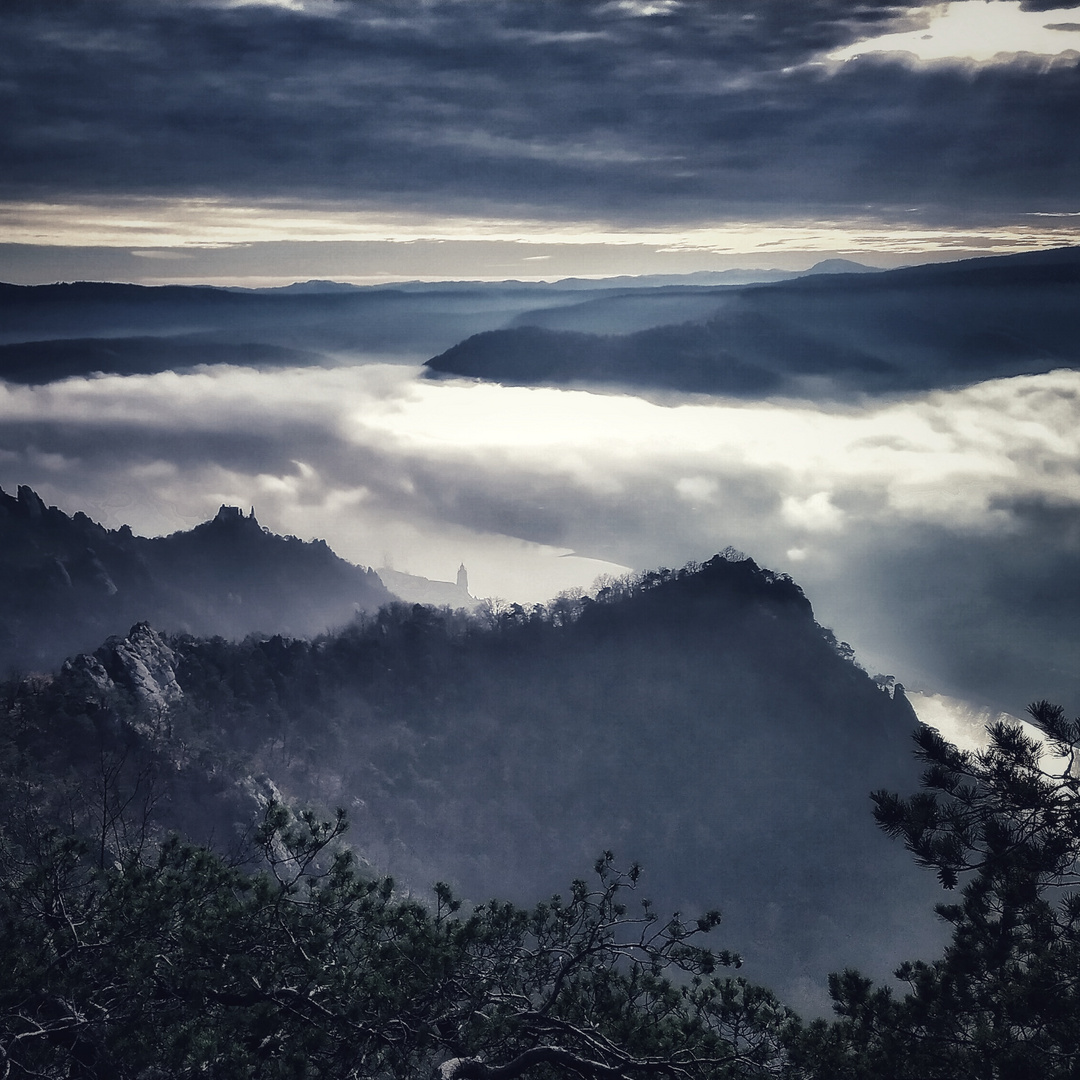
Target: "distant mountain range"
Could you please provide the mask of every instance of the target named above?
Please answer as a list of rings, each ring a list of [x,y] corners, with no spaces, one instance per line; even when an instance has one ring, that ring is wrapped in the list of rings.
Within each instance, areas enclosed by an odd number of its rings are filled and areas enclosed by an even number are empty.
[[[554,282],[453,282],[364,287],[315,280],[281,288],[252,290],[183,286],[149,287],[125,284],[81,282],[36,286],[0,285],[0,379],[34,385],[91,373],[144,374],[216,364],[270,367],[328,364],[383,357],[419,362],[478,332],[513,325],[517,320],[535,321],[538,312],[550,307],[569,309],[592,301],[626,299],[646,326],[689,316],[715,307],[714,294],[704,286],[730,288],[751,281],[786,280],[800,275],[787,271],[728,271],[712,273]],[[857,264],[833,260],[810,269],[810,274],[867,270]]]
[[[600,385],[638,390],[677,391],[744,396],[842,397],[862,393],[893,393],[959,386],[994,377],[1036,373],[1080,363],[1080,248],[1067,249],[904,268],[870,274],[825,274],[736,288],[600,298],[518,315],[514,326],[478,333],[427,361],[430,374],[466,376],[515,385]]]
[[[373,611],[395,599],[373,570],[355,567],[335,555],[322,541],[308,542],[269,533],[253,516],[233,507],[222,507],[215,518],[189,531],[151,539],[135,536],[127,526],[110,531],[79,512],[72,517],[47,505],[28,487],[20,486],[15,497],[0,491],[0,671],[16,668],[50,669],[73,652],[93,648],[108,635],[126,632],[133,622],[147,620],[166,630],[240,638],[253,631],[309,636],[346,623],[359,611]]]
[[[877,271],[847,260],[827,260],[806,271],[729,271],[595,281],[407,283],[393,286],[361,287],[313,281],[279,289],[242,290],[180,286],[149,287],[89,282],[40,286],[0,285],[0,379],[37,384],[93,373],[151,373],[216,363],[268,367],[362,362],[381,358],[426,363],[432,375],[461,375],[520,385],[585,385],[739,395],[840,396],[925,390],[1076,364],[1080,337],[1080,253],[1074,248]]]
[[[0,285],[0,377],[41,382],[74,374],[152,372],[201,363],[280,364],[290,350],[294,362],[332,363],[340,353],[422,358],[478,330],[504,325],[509,317],[546,301],[530,293],[527,300],[518,291],[470,288],[414,293],[397,290],[355,289],[325,293],[266,290],[244,292],[208,287],[169,286],[153,287],[105,283],[81,282],[40,286]]]
[[[404,281],[375,285],[358,285],[328,280],[313,279],[284,286],[257,289],[234,287],[232,291],[244,292],[313,293],[329,293],[368,289],[419,291],[459,290],[464,287],[489,288],[515,287],[533,290],[557,290],[577,289],[589,291],[630,288],[653,288],[667,286],[738,285],[751,283],[784,280],[815,274],[879,272],[877,268],[843,258],[833,258],[820,261],[804,271],[777,269],[731,269],[710,271],[706,270],[675,274],[622,275],[590,278],[569,277],[548,281],[522,281],[506,280],[497,282],[469,280],[451,281]]]

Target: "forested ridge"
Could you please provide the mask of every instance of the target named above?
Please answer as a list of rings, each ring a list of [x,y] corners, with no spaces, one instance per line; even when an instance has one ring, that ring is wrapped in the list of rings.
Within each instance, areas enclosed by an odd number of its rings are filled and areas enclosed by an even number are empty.
[[[491,603],[475,614],[396,604],[314,640],[254,636],[242,642],[159,634],[144,623],[50,675],[14,679],[3,686],[1,928],[7,985],[0,992],[1,1072],[11,1076],[445,1076],[896,1077],[1071,1076],[1076,1066],[1077,906],[1070,893],[1080,822],[1070,757],[1044,762],[1031,739],[1003,725],[984,756],[963,755],[926,728],[917,737],[927,770],[920,795],[908,735],[915,719],[900,689],[876,682],[851,662],[850,650],[818,625],[798,585],[731,551],[704,564],[607,581],[532,608]],[[895,838],[961,893],[941,914],[953,940],[937,962],[927,950],[935,885]],[[1061,753],[1080,742],[1080,728],[1044,702],[1032,714]],[[838,1015],[816,1021],[796,996],[817,963]],[[905,993],[887,976],[900,961]]]
[[[602,317],[618,300],[519,315],[513,326],[480,331],[428,360],[429,374],[466,376],[512,385],[618,386],[640,392],[673,391],[757,398],[770,395],[834,399],[968,385],[985,379],[1075,367],[1080,269],[1075,248],[894,269],[874,274],[823,274],[717,291],[714,308],[646,327]]]
[[[359,608],[373,610],[394,599],[374,571],[345,562],[322,541],[309,542],[274,534],[260,525],[253,514],[223,506],[214,518],[191,529],[153,538],[135,535],[128,526],[109,530],[79,511],[71,517],[44,502],[33,489],[20,484],[14,497],[0,490],[0,672],[52,669],[72,653],[95,648],[109,635],[124,633],[135,621],[151,621],[160,628],[241,637],[256,629],[308,636],[347,622]]]

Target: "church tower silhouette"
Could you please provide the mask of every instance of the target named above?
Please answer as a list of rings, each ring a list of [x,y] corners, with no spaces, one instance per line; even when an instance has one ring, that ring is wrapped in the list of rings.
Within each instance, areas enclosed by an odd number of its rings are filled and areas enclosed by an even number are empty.
[[[468,593],[468,576],[466,568],[463,563],[459,567],[457,574],[456,582],[458,587]]]

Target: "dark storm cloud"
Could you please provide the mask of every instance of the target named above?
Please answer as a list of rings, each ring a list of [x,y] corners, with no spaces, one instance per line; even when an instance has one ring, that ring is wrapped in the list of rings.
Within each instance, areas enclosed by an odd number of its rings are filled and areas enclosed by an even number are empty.
[[[831,67],[813,63],[828,51],[884,31],[915,28],[902,6],[849,0],[617,3],[596,0],[313,3],[307,11],[268,6],[130,1],[7,8],[0,43],[0,150],[6,163],[0,193],[10,198],[128,193],[325,199],[441,210],[516,209],[537,215],[686,218],[742,207],[834,207],[965,199],[975,208],[1008,209],[1058,206],[1080,164],[1080,143],[1071,137],[1080,87],[1076,63],[1019,63],[974,71],[953,67],[919,68],[881,57]]]

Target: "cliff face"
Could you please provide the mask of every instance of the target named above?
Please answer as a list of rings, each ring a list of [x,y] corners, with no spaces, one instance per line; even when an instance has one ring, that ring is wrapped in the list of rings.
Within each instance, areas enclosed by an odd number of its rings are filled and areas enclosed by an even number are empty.
[[[121,688],[130,693],[141,708],[159,716],[178,706],[185,696],[176,678],[176,655],[159,633],[146,623],[140,623],[131,628],[127,637],[112,637],[91,655],[81,654],[65,662],[63,669],[66,674],[85,677],[101,693],[106,695],[114,689]]]
[[[148,622],[164,630],[237,637],[256,631],[310,636],[347,622],[359,611],[371,611],[394,599],[373,571],[344,562],[324,544],[274,535],[236,508],[223,507],[215,518],[190,531],[152,540],[135,536],[127,526],[109,531],[80,512],[71,517],[47,505],[29,487],[20,487],[15,498],[0,490],[0,672],[16,668],[48,669],[72,653],[90,650],[106,637],[123,634],[135,623]]]

